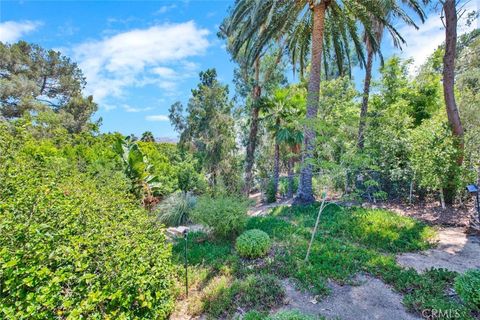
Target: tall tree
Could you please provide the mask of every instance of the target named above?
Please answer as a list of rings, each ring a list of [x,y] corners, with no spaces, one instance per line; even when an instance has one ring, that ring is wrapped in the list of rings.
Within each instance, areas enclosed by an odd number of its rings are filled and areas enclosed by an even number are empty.
[[[82,92],[86,84],[85,78],[77,65],[59,52],[52,50],[46,50],[37,45],[27,43],[23,41],[13,44],[6,44],[0,43],[0,115],[8,119],[22,116],[25,112],[50,108],[64,116],[64,126],[71,132],[78,132],[84,129],[91,116],[98,109],[92,97],[83,97]]]
[[[463,156],[464,140],[463,142],[464,131],[455,99],[454,87],[455,85],[455,63],[457,40],[457,17],[456,0],[444,0],[446,1],[441,1],[445,18],[444,22],[445,26],[445,52],[443,60],[443,78],[444,96],[448,120],[453,134],[458,139],[460,151],[460,155],[457,161],[459,166],[463,164]]]
[[[303,138],[302,132],[298,130],[298,120],[305,115],[305,96],[301,89],[296,87],[285,88],[277,89],[274,93],[268,104],[268,108],[265,110],[265,114],[262,120],[266,121],[266,127],[272,134],[274,145],[274,153],[273,186],[275,195],[278,190],[280,171],[280,147],[283,145],[292,151],[300,142],[298,140]],[[290,172],[292,162],[288,161],[288,166]],[[293,173],[289,172],[289,176]]]
[[[247,55],[252,63],[259,54],[272,40],[285,38],[288,48],[298,48],[295,44],[299,41],[304,43],[306,33],[311,44],[310,73],[308,84],[306,123],[304,130],[304,145],[302,155],[302,166],[299,190],[295,201],[305,203],[314,201],[312,186],[313,168],[311,163],[314,153],[315,134],[310,122],[317,117],[321,74],[321,67],[326,21],[328,21],[335,33],[327,34],[339,48],[346,48],[351,40],[363,58],[358,32],[357,22],[359,21],[365,26],[366,32],[376,46],[375,39],[371,29],[371,16],[382,22],[387,28],[395,30],[389,21],[386,21],[377,1],[357,0],[317,0],[303,1],[289,0],[285,1],[267,0],[263,1],[249,0],[238,0],[235,5],[231,18],[233,26],[243,23],[246,31],[237,38],[233,52],[237,51],[247,43],[249,49]],[[399,5],[393,5],[392,10],[398,15],[407,20],[412,21],[405,11]],[[405,0],[417,11],[422,12],[417,0]],[[264,27],[264,32],[257,31]],[[335,55],[339,58],[343,55]]]
[[[150,131],[145,131],[142,135],[140,140],[144,142],[155,142],[155,139],[153,133]]]
[[[244,174],[244,181],[243,192],[248,196],[253,183],[253,170],[255,158],[255,152],[258,142],[259,120],[259,114],[263,105],[261,100],[262,94],[267,93],[270,81],[276,82],[280,80],[276,71],[281,68],[281,61],[283,54],[284,47],[277,43],[273,45],[275,53],[268,55],[268,49],[258,53],[253,62],[253,69],[245,56],[251,48],[249,48],[249,44],[245,44],[239,47],[237,45],[238,38],[246,31],[249,26],[242,21],[234,21],[228,16],[223,22],[220,28],[219,36],[227,39],[227,48],[231,53],[234,59],[240,66],[240,75],[244,84],[249,88],[250,101],[249,128],[248,137],[246,147]],[[259,34],[261,35],[265,30],[263,26],[260,26]]]
[[[231,155],[236,146],[235,141],[235,134],[233,118],[231,114],[232,104],[228,96],[228,87],[220,83],[217,79],[217,74],[215,69],[209,69],[200,73],[200,82],[196,89],[192,89],[192,96],[189,100],[187,108],[187,116],[183,115],[183,105],[179,102],[174,103],[171,107],[169,116],[173,126],[180,134],[180,142],[181,146],[194,150],[198,156],[200,163],[209,176],[211,185],[216,186],[223,169],[231,159]]]
[[[363,151],[364,143],[364,132],[366,124],[366,119],[368,111],[368,105],[372,73],[373,59],[375,54],[379,54],[383,64],[383,59],[381,54],[380,47],[385,26],[382,22],[374,17],[372,17],[371,26],[375,39],[377,51],[371,41],[371,39],[365,33],[364,37],[364,41],[367,53],[367,60],[365,68],[365,72],[364,85],[361,108],[357,144],[359,149]],[[384,14],[384,19],[388,21],[392,20],[392,12],[390,7],[391,3],[389,1],[381,3]],[[389,29],[395,47],[401,48],[401,44],[405,43],[405,40],[395,32],[393,30]],[[425,19],[425,14],[421,11],[416,11],[416,12],[423,23]],[[418,29],[419,28],[408,19],[403,19],[406,23],[411,25]],[[407,3],[407,5],[412,5],[412,3]]]

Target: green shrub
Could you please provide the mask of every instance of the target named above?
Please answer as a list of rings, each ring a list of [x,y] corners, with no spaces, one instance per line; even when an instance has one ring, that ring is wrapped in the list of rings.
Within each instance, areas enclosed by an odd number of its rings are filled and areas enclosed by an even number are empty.
[[[264,315],[265,314],[259,312],[255,310],[252,310],[248,312],[243,316],[242,320],[264,320],[268,318]]]
[[[321,319],[310,315],[306,315],[297,310],[289,310],[285,311],[281,311],[267,318],[269,320],[312,320]]]
[[[467,271],[462,275],[458,276],[455,280],[454,286],[457,293],[466,304],[472,308],[480,310],[480,269],[472,269]]]
[[[196,197],[189,193],[177,192],[170,195],[158,205],[155,211],[157,215],[160,222],[168,226],[178,226],[187,223],[189,220],[189,216],[194,207],[196,203]]]
[[[171,247],[166,242],[164,233],[134,199],[128,191],[128,181],[121,171],[109,171],[100,165],[101,158],[89,163],[80,163],[75,152],[76,146],[67,142],[62,142],[62,149],[49,140],[34,139],[17,127],[15,136],[0,124],[0,319],[80,319],[123,318],[164,319],[168,317],[174,305],[172,294],[173,276],[171,261]],[[91,148],[79,140],[85,150]]]
[[[244,229],[247,218],[247,212],[249,201],[241,198],[229,196],[221,196],[213,197],[203,196],[198,199],[197,205],[192,213],[192,219],[193,221],[204,225],[212,229],[213,233],[217,236],[223,238],[234,238]]]
[[[276,202],[276,195],[274,186],[274,182],[271,178],[271,180],[269,180],[266,186],[265,194],[265,198],[267,203],[272,203]]]
[[[289,184],[290,182],[288,177],[281,177],[279,180],[278,192],[282,197],[286,197],[288,194]],[[292,192],[294,194],[297,192],[299,183],[299,177],[297,176],[296,175],[293,179]]]
[[[254,258],[261,257],[267,254],[271,246],[270,238],[266,232],[257,229],[253,229],[245,232],[237,238],[236,243],[236,249],[241,256],[247,258]]]

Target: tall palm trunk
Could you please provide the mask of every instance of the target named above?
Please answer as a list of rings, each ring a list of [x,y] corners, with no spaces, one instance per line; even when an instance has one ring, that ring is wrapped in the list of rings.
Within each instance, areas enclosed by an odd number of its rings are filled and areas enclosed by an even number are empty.
[[[276,195],[278,192],[279,179],[280,165],[280,146],[277,138],[275,134],[274,138],[275,142],[274,149],[274,165],[273,180],[274,194]],[[280,120],[281,122],[280,116],[277,116],[275,123],[275,127],[278,129],[280,126]]]
[[[293,195],[294,183],[294,179],[293,170],[294,160],[292,156],[290,157],[289,157],[287,165],[288,181],[288,185],[287,198],[291,198]]]
[[[358,134],[358,140],[357,144],[360,151],[364,149],[364,132],[366,124],[366,119],[368,110],[368,106],[370,86],[372,73],[373,55],[374,55],[373,48],[367,42],[367,48],[368,52],[367,55],[367,59],[366,72],[364,82],[364,87],[362,103],[360,115],[359,127]]]
[[[461,154],[458,160],[460,166],[463,162],[463,139],[464,131],[462,126],[458,109],[456,104],[454,92],[455,60],[457,36],[457,16],[455,0],[445,0],[443,8],[445,13],[445,29],[446,33],[445,52],[443,60],[444,64],[443,75],[444,96],[448,119],[453,133],[459,140],[461,150]]]
[[[453,134],[458,140],[459,155],[457,159],[458,166],[461,166],[463,162],[463,158],[464,140],[463,142],[464,131],[455,99],[454,90],[455,64],[457,33],[457,19],[456,4],[455,0],[444,0],[443,9],[445,13],[445,32],[446,36],[445,45],[445,52],[443,60],[444,64],[443,75],[443,80],[444,96],[448,120]],[[453,204],[455,192],[455,187],[452,182],[452,185],[447,187],[445,194],[445,200],[447,204]],[[454,181],[453,176],[450,180]]]
[[[274,169],[273,180],[274,194],[276,195],[278,192],[279,179],[280,165],[280,147],[278,142],[276,141],[275,140],[274,153]]]
[[[248,196],[250,192],[252,185],[253,175],[252,171],[254,162],[255,152],[257,141],[258,128],[259,120],[259,108],[258,101],[261,95],[261,88],[259,82],[260,66],[260,62],[259,58],[256,58],[254,66],[254,81],[255,81],[252,94],[252,105],[249,136],[247,144],[246,153],[245,176],[244,194]]]
[[[323,41],[325,18],[325,14],[327,7],[326,1],[324,0],[317,4],[313,8],[313,15],[312,44],[311,65],[310,76],[308,86],[306,119],[311,120],[317,117],[319,100],[319,96],[321,72],[321,64]],[[315,135],[315,131],[311,128],[311,123],[307,123],[304,127],[304,139],[302,157],[302,165],[300,178],[299,189],[295,201],[297,203],[310,203],[315,201],[312,186],[313,169],[310,161],[313,157]]]

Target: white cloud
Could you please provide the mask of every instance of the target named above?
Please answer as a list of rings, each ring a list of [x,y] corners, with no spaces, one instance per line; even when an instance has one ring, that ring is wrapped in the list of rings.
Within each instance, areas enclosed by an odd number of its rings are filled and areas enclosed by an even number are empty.
[[[163,14],[171,10],[176,8],[177,7],[176,4],[172,4],[168,5],[161,6],[160,9],[155,12],[154,11],[154,15],[158,15]]]
[[[21,39],[24,35],[33,31],[37,29],[42,24],[37,21],[23,21],[19,22],[11,21],[0,22],[0,41],[6,43],[13,43]]]
[[[154,109],[151,107],[139,108],[130,106],[126,104],[122,106],[125,111],[131,113],[143,112],[148,111]]]
[[[426,61],[427,58],[433,53],[436,48],[444,42],[445,38],[445,30],[439,12],[431,12],[424,24],[420,24],[418,30],[412,27],[405,25],[398,30],[407,43],[403,49],[402,55],[407,58],[413,58],[414,60],[411,72],[415,70]],[[470,27],[466,25],[466,18],[467,14],[464,14],[462,18],[458,20],[458,36],[471,31],[477,27],[473,23]],[[477,9],[476,6],[475,1],[471,1],[463,8],[468,12]]]
[[[174,78],[178,75],[177,74],[173,69],[166,67],[157,67],[152,69],[153,73],[165,78]]]
[[[156,25],[146,29],[136,29],[114,35],[98,41],[91,41],[80,44],[73,49],[73,55],[83,71],[88,83],[87,88],[88,93],[93,95],[96,100],[101,102],[106,97],[117,97],[122,95],[124,89],[128,87],[140,87],[150,84],[154,84],[165,90],[176,90],[177,81],[189,76],[191,72],[190,67],[193,63],[189,59],[204,54],[210,43],[207,37],[210,31],[198,27],[192,20],[184,23]]]
[[[169,117],[165,115],[149,115],[145,117],[145,120],[150,121],[158,122],[169,121]]]

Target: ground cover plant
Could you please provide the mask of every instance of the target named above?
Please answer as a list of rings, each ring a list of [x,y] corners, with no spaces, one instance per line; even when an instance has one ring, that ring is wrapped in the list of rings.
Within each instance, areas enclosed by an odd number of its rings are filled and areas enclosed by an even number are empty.
[[[272,252],[267,257],[246,262],[234,249],[235,245],[231,240],[215,240],[203,234],[203,242],[192,242],[189,258],[192,263],[191,272],[208,269],[210,279],[227,274],[226,288],[237,281],[244,281],[253,276],[264,275],[280,279],[291,278],[300,290],[306,290],[320,298],[329,294],[328,279],[349,285],[355,274],[361,272],[369,274],[382,280],[404,296],[404,305],[412,312],[421,315],[422,310],[456,310],[461,319],[473,319],[475,308],[444,293],[452,289],[457,273],[441,269],[431,269],[421,275],[413,269],[403,268],[396,263],[395,254],[399,252],[419,251],[431,247],[435,232],[433,228],[411,218],[398,216],[394,213],[382,209],[342,208],[330,206],[325,209],[312,248],[312,252],[308,262],[304,262],[305,255],[319,204],[308,207],[298,206],[273,208],[267,216],[248,218],[245,229],[250,230],[261,230],[268,234],[272,240]],[[200,306],[197,312],[204,312],[213,317],[220,317],[218,310],[242,300],[240,296],[247,293],[238,291],[234,294],[227,289],[220,289],[221,294],[211,295],[207,303]],[[266,320],[267,314],[245,303],[243,311],[254,310],[247,316]],[[238,315],[238,309],[231,309],[220,316],[228,319]],[[180,243],[174,251],[180,261],[182,251]],[[194,238],[200,237],[195,233]]]

